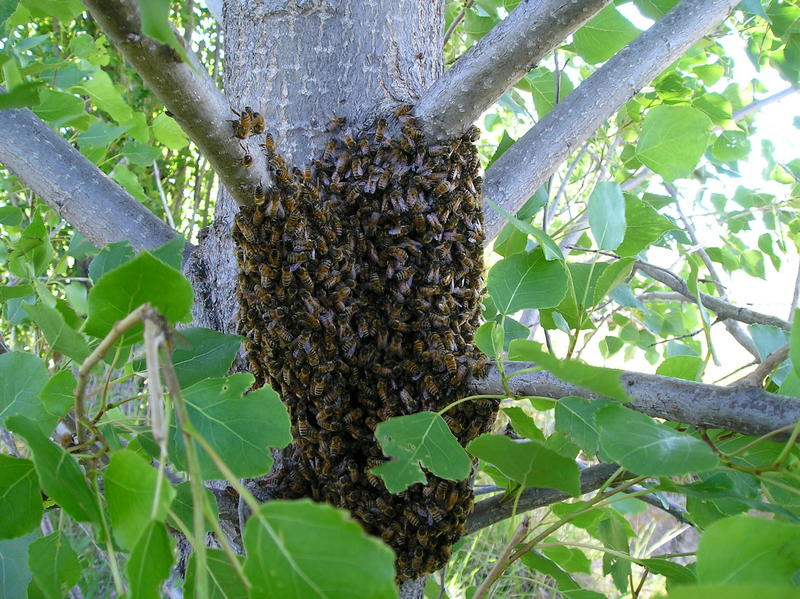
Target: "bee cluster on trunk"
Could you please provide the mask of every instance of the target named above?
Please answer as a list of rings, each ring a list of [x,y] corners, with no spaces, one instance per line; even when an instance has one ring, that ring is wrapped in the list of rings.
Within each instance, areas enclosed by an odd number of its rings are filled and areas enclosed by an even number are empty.
[[[331,138],[319,159],[302,169],[290,169],[267,132],[263,146],[275,185],[268,189],[256,188],[255,205],[240,208],[233,229],[239,267],[240,333],[246,337],[249,366],[259,385],[268,382],[280,395],[290,411],[294,441],[284,453],[283,469],[266,481],[273,496],[287,498],[309,497],[348,509],[368,532],[382,538],[396,552],[398,580],[410,579],[438,569],[448,560],[452,544],[461,536],[474,499],[468,481],[451,482],[432,476],[397,495],[390,494],[370,469],[386,461],[373,433],[377,424],[391,417],[439,409],[466,395],[467,379],[485,372],[486,360],[473,343],[479,321],[483,283],[483,223],[478,153],[474,143],[480,134],[476,127],[448,144],[425,145],[408,107],[401,107],[395,115],[401,133],[390,139],[385,119],[379,119],[368,134],[354,138],[349,132]],[[444,418],[462,445],[489,428],[496,414],[496,401],[467,401],[448,411]],[[237,136],[243,129],[233,121]],[[343,118],[333,125],[343,129]]]

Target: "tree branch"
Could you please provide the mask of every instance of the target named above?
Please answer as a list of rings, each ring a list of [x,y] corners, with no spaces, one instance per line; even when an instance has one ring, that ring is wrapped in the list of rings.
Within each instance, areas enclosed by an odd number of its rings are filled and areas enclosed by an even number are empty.
[[[245,168],[242,162],[244,154],[239,145],[240,140],[234,137],[230,121],[232,115],[228,101],[218,89],[191,51],[186,50],[194,67],[177,60],[169,47],[142,34],[138,8],[133,0],[85,0],[85,4],[108,36],[148,86],[164,104],[178,123],[207,159],[219,176],[223,184],[239,204],[252,204],[255,186],[269,181],[265,157],[262,152],[251,149],[249,153],[253,159],[252,168]]]
[[[800,399],[768,393],[757,386],[747,385],[719,386],[623,370],[619,381],[631,400],[626,406],[654,417],[705,428],[718,428],[743,434],[760,436],[784,427],[794,425],[800,418]],[[536,396],[558,399],[569,396],[578,396],[592,399],[602,397],[597,393],[563,381],[546,371],[519,374],[507,380],[507,386],[514,396]],[[470,392],[476,394],[506,394],[498,368],[492,366],[486,378],[472,381]],[[536,365],[522,362],[508,362],[503,366],[507,376]]]
[[[613,57],[568,95],[529,131],[505,152],[486,172],[484,194],[508,212],[514,213],[580,144],[593,134],[597,128],[638,91],[714,27],[726,18],[738,0],[682,0],[679,4],[639,37]],[[486,240],[496,237],[504,223],[504,218],[487,207],[486,212]]]
[[[466,534],[470,534],[510,517],[515,514],[519,514],[571,498],[569,494],[554,489],[528,488],[521,493],[518,502],[502,494],[477,502],[466,523]],[[581,494],[589,493],[601,487],[620,467],[614,463],[603,463],[584,469],[580,474],[581,488]],[[617,478],[618,481],[624,480],[626,475]]]
[[[700,295],[703,306],[715,312],[720,319],[731,319],[748,324],[762,324],[779,328],[787,331],[791,330],[791,323],[780,318],[734,305],[718,298],[701,293]],[[684,297],[689,301],[696,303],[696,299],[689,289],[685,281],[670,271],[638,260],[633,267],[644,273],[649,277],[663,284]]]
[[[176,233],[112,180],[31,112],[26,109],[10,109],[0,111],[0,161],[25,185],[98,248],[106,243],[127,240],[137,249],[151,249],[162,245],[174,237]]]
[[[416,104],[414,112],[428,137],[434,139],[449,138],[463,131],[471,124],[509,88],[523,77],[544,57],[567,37],[608,4],[609,0],[540,0],[536,2],[521,2],[503,21],[499,23],[432,85]]]

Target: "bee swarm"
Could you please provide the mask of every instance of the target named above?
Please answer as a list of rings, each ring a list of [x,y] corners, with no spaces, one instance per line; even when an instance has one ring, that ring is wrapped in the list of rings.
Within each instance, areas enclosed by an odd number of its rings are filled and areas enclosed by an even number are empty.
[[[380,118],[370,134],[356,139],[348,134],[330,139],[320,159],[303,169],[289,169],[268,132],[263,143],[275,184],[270,190],[256,189],[256,204],[239,210],[233,229],[239,267],[240,332],[246,337],[249,366],[259,385],[269,382],[290,410],[294,442],[284,453],[284,467],[267,481],[273,496],[287,498],[309,497],[348,509],[369,533],[379,536],[396,551],[398,580],[411,579],[440,568],[449,558],[451,545],[463,534],[465,521],[474,501],[468,481],[451,482],[432,476],[395,496],[369,470],[386,460],[373,434],[378,423],[391,417],[439,409],[466,395],[466,381],[483,373],[487,362],[472,342],[479,320],[483,279],[483,223],[476,127],[447,145],[427,146],[405,106],[396,113],[403,131],[395,140],[386,135],[386,121]],[[496,414],[496,401],[467,401],[446,412],[445,419],[462,445],[489,428]]]

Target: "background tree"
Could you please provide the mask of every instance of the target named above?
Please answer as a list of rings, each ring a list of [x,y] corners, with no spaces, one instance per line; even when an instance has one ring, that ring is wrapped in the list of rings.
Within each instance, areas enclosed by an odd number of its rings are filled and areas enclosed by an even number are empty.
[[[331,574],[350,584],[343,596],[393,596],[391,555],[333,511],[305,504],[253,503],[258,483],[243,481],[270,470],[269,450],[288,443],[285,412],[267,389],[242,397],[250,379],[226,374],[238,348],[234,253],[230,231],[237,204],[252,204],[256,186],[271,180],[256,140],[232,137],[230,109],[251,106],[263,114],[282,154],[299,166],[322,153],[332,116],[345,117],[354,129],[407,102],[431,145],[457,137],[476,121],[483,125],[487,241],[493,240],[484,319],[476,342],[496,363],[485,379],[471,381],[476,394],[507,398],[502,417],[520,444],[501,434],[483,436],[466,449],[482,461],[477,485],[498,495],[479,502],[468,523],[471,534],[529,509],[554,504],[537,527],[518,518],[501,556],[472,580],[451,577],[451,588],[473,584],[478,598],[519,560],[569,597],[587,596],[571,575],[586,568],[585,551],[602,550],[602,567],[619,591],[638,596],[651,572],[667,578],[672,597],[789,592],[797,562],[780,551],[781,543],[797,542],[797,376],[789,362],[792,303],[786,320],[741,307],[729,299],[725,276],[739,270],[763,279],[767,257],[776,269],[796,245],[797,160],[782,163],[764,146],[768,178],[784,187],[777,197],[741,186],[729,196],[708,193],[716,180],[733,175],[751,150],[752,112],[791,93],[734,83],[736,64],[721,39],[734,33],[746,42],[751,62],[798,84],[798,8],[785,1],[735,3],[729,0],[630,3],[484,0],[476,2],[226,2],[214,17],[191,2],[176,8],[168,25],[169,3],[23,1],[5,6],[4,96],[0,96],[0,159],[10,173],[3,181],[4,345],[17,350],[0,357],[0,419],[9,431],[0,482],[12,519],[0,519],[3,557],[21,565],[2,581],[7,596],[55,596],[78,582],[100,594],[113,592],[81,570],[70,541],[80,528],[97,544],[81,555],[103,554],[117,593],[157,597],[173,556],[164,521],[185,534],[196,550],[187,588],[203,597],[225,579],[226,595],[289,596],[292,583],[298,596],[338,597]],[[634,528],[611,507],[624,492],[641,498],[704,531],[695,569],[631,550]],[[700,383],[714,356],[717,322],[753,357],[755,369],[735,385]],[[598,347],[604,358],[623,351],[659,365],[655,375],[597,369],[573,360],[587,347]],[[692,211],[709,210],[721,223],[720,245],[706,247],[698,235],[680,179],[700,181]],[[308,569],[299,555],[311,534],[320,553],[337,551],[348,567]],[[765,562],[730,577],[731,550],[745,536]],[[225,438],[215,421],[280,422],[265,433],[242,428]],[[678,260],[670,271],[644,261],[650,246],[668,247]],[[570,522],[596,541],[566,545],[552,535]],[[247,502],[252,510],[244,563],[234,556]],[[215,487],[216,507],[203,509],[201,479],[228,479]],[[41,537],[31,534],[41,519],[40,487],[61,516],[41,520]],[[642,33],[623,14],[633,8],[655,22]],[[195,325],[177,340],[162,319]],[[738,515],[750,508],[772,515],[773,523]],[[45,440],[54,434],[85,469]],[[229,398],[215,415],[202,416],[219,395]],[[122,489],[141,488],[140,501],[127,501]],[[205,529],[215,532],[217,546],[205,551]],[[452,446],[447,462],[458,463],[464,451]],[[766,231],[755,241],[746,232],[757,224]],[[469,564],[469,552],[453,564],[458,573]],[[424,453],[425,437],[406,440]],[[421,593],[420,585],[405,585],[406,596]],[[290,543],[275,541],[291,525]],[[338,529],[330,540],[317,527]],[[431,457],[421,465],[438,474]],[[584,502],[563,500],[589,492]]]

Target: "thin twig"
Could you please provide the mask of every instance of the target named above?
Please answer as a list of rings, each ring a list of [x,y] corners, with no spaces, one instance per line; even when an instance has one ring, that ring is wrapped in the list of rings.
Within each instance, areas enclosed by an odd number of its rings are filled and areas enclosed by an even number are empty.
[[[157,165],[157,161],[153,159],[153,168],[155,180],[167,221],[171,228],[175,230],[175,225],[171,210],[170,210],[165,193],[160,180],[160,172]]]
[[[769,354],[757,367],[753,372],[733,384],[746,384],[760,386],[770,373],[787,359],[789,354],[789,345],[787,344]]]
[[[511,562],[510,558],[515,549],[524,539],[528,533],[530,523],[530,519],[526,515],[516,530],[511,539],[487,576],[472,596],[472,599],[483,599],[487,594],[490,588],[504,572]]]
[[[726,289],[717,270],[702,244],[700,242],[695,229],[689,218],[684,214],[680,204],[680,197],[677,189],[672,183],[665,183],[665,188],[674,200],[679,217],[697,252],[705,265],[721,299],[727,302],[728,298]],[[723,319],[723,324],[734,339],[757,360],[762,359],[752,339],[741,327],[740,323],[731,319]]]
[[[75,395],[76,433],[79,445],[86,441],[82,423],[86,417],[85,408],[85,392],[91,370],[104,358],[106,354],[123,335],[134,326],[140,323],[144,314],[151,309],[149,304],[143,304],[134,310],[123,319],[114,323],[111,330],[90,355],[84,361],[78,370]]]
[[[446,31],[444,35],[443,42],[443,48],[458,26],[465,17],[466,11],[474,5],[474,0],[466,0],[462,9],[456,17],[455,17]]]

